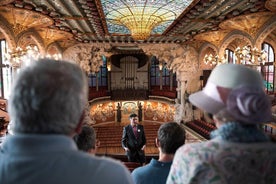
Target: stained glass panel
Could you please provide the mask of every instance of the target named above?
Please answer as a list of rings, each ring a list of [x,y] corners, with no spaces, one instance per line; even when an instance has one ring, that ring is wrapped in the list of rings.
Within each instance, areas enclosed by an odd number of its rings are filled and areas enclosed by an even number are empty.
[[[131,34],[134,25],[142,24],[147,26],[138,25],[143,29],[147,29],[150,30],[150,34],[162,34],[177,17],[194,1],[192,0],[134,0],[101,0],[102,5],[105,16],[107,21],[107,25],[109,33],[118,34]]]

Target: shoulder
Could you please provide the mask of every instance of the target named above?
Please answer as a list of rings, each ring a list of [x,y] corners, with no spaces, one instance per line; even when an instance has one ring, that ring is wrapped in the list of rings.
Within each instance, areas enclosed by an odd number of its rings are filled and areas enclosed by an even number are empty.
[[[276,150],[276,145],[273,143],[249,143],[251,144],[245,143],[234,143],[225,141],[215,140],[206,141],[201,143],[197,143],[187,144],[184,145],[178,149],[175,155],[175,159],[179,161],[179,162],[184,161],[197,163],[198,162],[204,161],[204,162],[212,160],[215,158],[217,160],[223,160],[225,157],[225,155],[238,158],[247,153],[253,154],[257,157],[261,159],[262,158],[271,157]],[[274,159],[276,156],[273,156]]]
[[[140,124],[138,124],[138,128],[143,129],[144,129],[144,126]]]
[[[221,143],[217,141],[209,140],[210,141],[206,141],[197,143],[185,144],[178,149],[179,152],[199,152],[212,151],[216,151],[220,146],[221,148]]]
[[[102,157],[87,155],[90,157],[83,160],[87,161],[81,165],[80,168],[83,168],[85,171],[85,168],[90,171],[92,170],[95,176],[99,175],[102,179],[106,181],[110,181],[110,183],[132,183],[132,179],[129,171],[121,162],[111,158],[106,157]]]
[[[132,171],[132,175],[137,175],[138,174],[145,173],[151,168],[150,164],[147,164],[147,165],[139,167],[138,167]]]
[[[136,181],[147,175],[148,175],[149,172],[148,172],[150,169],[151,168],[149,164],[148,165],[142,166],[137,168],[133,170],[131,174],[134,180]]]
[[[189,163],[194,162],[198,162],[204,158],[205,159],[209,159],[206,157],[213,154],[216,152],[217,152],[218,145],[217,145],[218,143],[210,141],[204,141],[206,142],[196,143],[186,144],[182,146],[176,151],[175,158],[174,160],[178,160],[180,162],[184,162],[182,161]]]
[[[201,152],[206,153],[210,152],[211,153],[218,153],[226,151],[229,152],[235,152],[239,150],[269,150],[275,150],[276,148],[276,144],[270,142],[252,143],[238,143],[220,140],[218,139],[213,139],[211,140],[199,143],[186,144],[182,146],[179,150],[179,151],[186,152],[196,152],[200,153]]]
[[[127,125],[123,127],[123,130],[128,130],[130,125]]]
[[[108,157],[94,156],[89,154],[85,152],[78,151],[73,155],[71,155],[71,159],[75,161],[74,164],[78,164],[83,166],[84,167],[91,167],[95,169],[95,166],[97,166],[96,169],[102,169],[103,171],[115,169],[114,172],[123,172],[128,169],[119,161]]]

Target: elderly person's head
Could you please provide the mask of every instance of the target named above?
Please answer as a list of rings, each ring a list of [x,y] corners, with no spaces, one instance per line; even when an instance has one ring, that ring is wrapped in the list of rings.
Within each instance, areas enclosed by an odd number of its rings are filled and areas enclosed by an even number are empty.
[[[23,68],[18,75],[16,80],[14,83],[9,101],[8,111],[13,122],[13,126],[11,127],[14,133],[45,134],[58,134],[73,135],[82,119],[82,115],[87,101],[87,83],[85,75],[79,67],[75,64],[63,61],[55,61],[48,59],[41,59],[30,66]]]
[[[214,68],[210,75],[206,85],[204,89],[189,96],[190,102],[199,108],[205,111],[214,115],[214,119],[216,119],[222,122],[231,122],[235,121],[244,124],[253,124],[266,122],[271,120],[271,103],[268,97],[264,91],[264,86],[263,79],[259,72],[246,66],[234,64],[223,64]]]

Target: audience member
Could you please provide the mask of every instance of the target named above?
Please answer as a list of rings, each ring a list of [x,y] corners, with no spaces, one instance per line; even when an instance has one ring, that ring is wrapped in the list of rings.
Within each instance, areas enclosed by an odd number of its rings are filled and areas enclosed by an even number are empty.
[[[272,143],[260,127],[260,124],[271,120],[271,103],[264,91],[263,80],[259,72],[246,66],[234,64],[223,64],[214,68],[210,75],[206,85],[204,89],[189,96],[190,102],[199,108],[213,115],[214,121],[218,129],[213,131],[211,134],[212,139],[201,143],[187,144],[178,149],[175,155],[167,181],[167,184],[176,183],[186,184],[187,183],[207,183],[218,184],[227,183],[231,184],[236,183],[248,184],[257,183],[276,183],[276,176],[275,178],[276,169],[275,165],[276,161],[276,144]]]
[[[129,116],[130,120],[130,124],[124,127],[123,129],[122,142],[122,146],[126,152],[127,157],[129,162],[139,162],[141,165],[145,163],[146,159],[145,158],[145,154],[144,150],[146,146],[146,139],[143,125],[140,125],[139,123],[137,114],[132,114]]]
[[[13,86],[9,100],[9,104],[8,108],[10,117],[13,122],[12,130],[14,135],[7,136],[1,148],[0,155],[0,184],[12,184],[16,183],[25,184],[32,184],[36,183],[43,184],[73,184],[80,183],[84,184],[99,183],[126,184],[133,183],[132,177],[126,167],[117,161],[111,159],[95,157],[78,150],[76,145],[72,138],[75,134],[80,132],[84,109],[87,102],[87,97],[88,89],[86,77],[80,68],[76,65],[68,62],[60,61],[55,61],[48,59],[40,59],[30,66],[21,69]]]
[[[173,158],[175,153],[177,149],[185,143],[185,130],[178,124],[174,122],[170,122],[161,125],[158,131],[158,136],[156,139],[156,144],[159,150],[159,159],[157,160],[153,158],[150,163],[142,167],[136,168],[132,173],[132,175],[136,184],[165,184],[167,177],[169,173]]]
[[[83,125],[81,132],[73,137],[77,145],[78,149],[95,155],[97,146],[96,143],[96,135],[93,127],[86,125],[84,127]]]

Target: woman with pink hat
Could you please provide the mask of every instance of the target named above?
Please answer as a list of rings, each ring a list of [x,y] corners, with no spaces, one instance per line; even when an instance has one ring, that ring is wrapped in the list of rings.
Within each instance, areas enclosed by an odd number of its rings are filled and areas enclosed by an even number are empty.
[[[204,89],[189,96],[189,99],[191,103],[206,112],[212,114],[217,130],[211,132],[211,140],[199,143],[190,144],[186,144],[177,150],[166,184],[179,183],[183,184],[188,183],[212,183],[216,184],[227,183],[231,184],[276,183],[276,144],[272,143],[263,131],[261,127],[262,123],[271,121],[271,103],[264,91],[263,80],[261,75],[257,71],[242,65],[228,64],[225,64],[215,67],[211,74]]]

